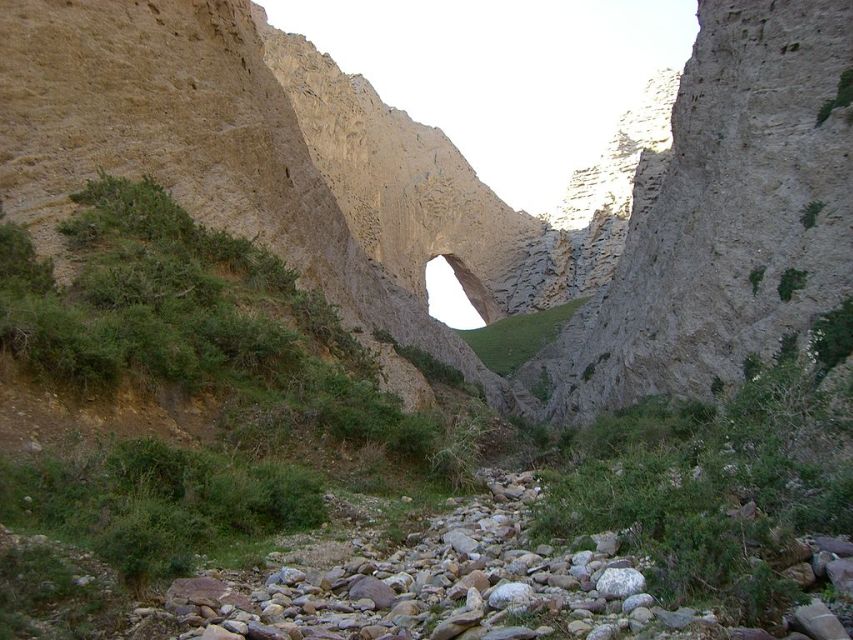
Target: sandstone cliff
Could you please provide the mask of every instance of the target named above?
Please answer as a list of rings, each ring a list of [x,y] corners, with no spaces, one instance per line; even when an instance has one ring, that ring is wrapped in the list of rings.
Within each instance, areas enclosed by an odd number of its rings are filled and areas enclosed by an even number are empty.
[[[256,6],[252,7],[264,44],[264,58],[291,100],[312,157],[340,205],[352,233],[369,257],[382,264],[400,286],[416,294],[426,309],[425,264],[436,255],[445,255],[473,304],[488,323],[505,315],[516,271],[525,254],[525,245],[543,231],[541,222],[527,214],[513,211],[479,180],[472,168],[440,129],[413,122],[405,112],[385,105],[365,77],[344,75],[329,55],[321,55],[304,36],[284,33],[267,25],[264,10]]]
[[[620,119],[613,137],[595,165],[575,171],[571,178],[562,210],[544,217],[547,229],[542,236],[529,244],[526,262],[518,271],[519,280],[510,308],[516,310],[550,307],[578,297],[592,295],[611,280],[624,247],[633,201],[635,176],[641,173],[646,187],[637,191],[637,210],[642,212],[654,202],[659,184],[669,165],[669,151],[672,141],[670,119],[681,73],[668,69],[657,73],[648,83],[639,99]]]
[[[506,393],[506,385],[483,367],[467,346],[444,326],[428,317],[420,300],[395,283],[365,255],[361,243],[355,240],[334,196],[313,163],[291,103],[264,62],[262,45],[247,0],[183,0],[175,2],[121,3],[107,0],[79,3],[17,0],[4,4],[4,18],[0,23],[0,196],[9,219],[28,225],[41,252],[55,257],[60,278],[74,272],[55,227],[73,208],[68,197],[99,169],[133,177],[149,173],[169,189],[198,221],[264,242],[302,272],[304,285],[321,286],[331,300],[341,305],[346,322],[368,336],[374,326],[388,329],[401,343],[416,344],[463,371],[470,380],[484,382],[491,404],[507,409],[513,401]],[[391,386],[405,393],[417,371],[406,371],[404,383]]]
[[[639,172],[626,246],[609,289],[567,326],[560,340],[539,361],[560,382],[547,413],[559,422],[592,416],[597,410],[628,403],[653,392],[708,396],[715,377],[730,387],[743,381],[742,362],[753,351],[769,361],[783,335],[800,332],[800,346],[814,317],[835,307],[853,290],[853,229],[851,225],[853,129],[844,108],[836,109],[822,126],[815,128],[816,114],[825,100],[833,98],[840,75],[853,61],[853,8],[847,3],[819,0],[807,4],[771,0],[718,3],[705,0],[699,3],[700,34],[683,77],[673,113],[672,163],[650,208],[642,204],[648,177]],[[785,270],[807,271],[806,287],[784,302],[777,290]],[[800,218],[809,202],[824,203],[814,227],[806,229]],[[764,270],[754,295],[749,276]]]

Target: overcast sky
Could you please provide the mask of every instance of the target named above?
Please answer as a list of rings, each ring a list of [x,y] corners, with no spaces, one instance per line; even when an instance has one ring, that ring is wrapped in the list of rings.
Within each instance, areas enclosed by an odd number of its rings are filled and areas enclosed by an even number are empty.
[[[344,72],[364,74],[387,104],[407,111],[414,120],[443,129],[486,184],[512,207],[536,214],[558,208],[573,170],[596,162],[617,121],[656,70],[667,67],[681,69],[688,58],[698,29],[695,0],[436,0],[414,3],[395,0],[257,0],[266,8],[271,24],[284,31],[304,34],[322,52],[329,53]]]

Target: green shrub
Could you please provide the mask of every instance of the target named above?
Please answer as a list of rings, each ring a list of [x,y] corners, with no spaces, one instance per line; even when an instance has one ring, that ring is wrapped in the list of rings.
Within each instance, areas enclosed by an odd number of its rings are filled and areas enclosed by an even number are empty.
[[[118,489],[125,492],[140,491],[171,500],[178,500],[185,496],[185,478],[190,461],[189,457],[183,450],[172,447],[164,442],[153,438],[146,438],[119,443],[107,460],[107,467]]]
[[[793,268],[788,268],[782,275],[778,289],[779,296],[782,301],[790,301],[794,291],[805,289],[808,271],[800,271]]]
[[[839,363],[847,359],[853,351],[853,298],[846,298],[840,307],[821,316],[814,324],[814,334],[813,345],[819,365],[821,377]]]
[[[825,121],[828,119],[832,111],[836,105],[834,99],[830,99],[825,101],[824,101],[819,109],[816,120],[816,127],[821,125]]]
[[[582,374],[582,381],[589,381],[593,377],[595,373],[596,367],[595,363],[589,363],[585,368]]]
[[[820,201],[812,201],[803,207],[800,220],[806,230],[815,227],[817,216],[826,206],[824,202]]]
[[[723,380],[719,376],[715,376],[712,382],[711,387],[711,392],[714,397],[720,397],[723,393],[725,389],[725,384]]]
[[[24,228],[12,223],[2,223],[3,216],[0,212],[0,288],[15,291],[20,294],[24,292],[37,293],[45,293],[53,289],[54,285],[52,271],[53,267],[51,261],[39,261],[36,256],[34,247],[28,234]]]
[[[431,456],[430,461],[433,473],[443,480],[447,481],[456,489],[468,488],[474,485],[474,475],[479,466],[482,459],[481,442],[487,432],[484,416],[472,415],[474,416],[459,416],[446,426],[444,436],[437,451]]]
[[[65,306],[53,293],[40,297],[28,295],[19,298],[0,291],[0,342],[16,356],[27,362],[41,379],[54,381],[70,388],[75,387],[83,391],[114,388],[119,378],[122,354],[116,345],[102,339],[105,327],[98,317],[92,318],[73,306]]]
[[[796,332],[784,334],[780,340],[780,347],[775,357],[776,363],[781,363],[789,361],[796,361],[799,353],[798,350],[798,345],[799,333]]]
[[[749,280],[752,286],[752,291],[754,296],[756,296],[761,282],[763,279],[767,267],[762,265],[752,270],[749,275]]]

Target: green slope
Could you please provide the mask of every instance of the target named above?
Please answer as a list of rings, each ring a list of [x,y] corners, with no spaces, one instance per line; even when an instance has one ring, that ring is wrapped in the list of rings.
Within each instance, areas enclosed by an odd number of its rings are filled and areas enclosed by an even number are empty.
[[[580,298],[550,309],[529,314],[510,316],[483,328],[471,330],[458,330],[459,335],[468,343],[488,368],[501,375],[509,375],[545,346],[555,339],[561,326],[567,322],[588,298]]]

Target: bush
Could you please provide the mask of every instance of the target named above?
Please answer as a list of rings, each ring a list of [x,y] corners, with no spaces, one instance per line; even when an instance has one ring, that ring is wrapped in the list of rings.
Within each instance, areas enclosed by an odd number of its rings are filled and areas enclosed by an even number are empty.
[[[474,485],[474,474],[479,467],[482,458],[481,441],[487,433],[487,427],[483,416],[468,416],[460,415],[445,428],[444,437],[441,441],[440,448],[431,456],[430,461],[433,473],[442,479],[450,483],[454,488],[459,489],[470,487]]]
[[[411,362],[430,382],[441,383],[456,387],[463,387],[465,383],[463,374],[457,369],[438,360],[426,351],[414,346],[402,346],[396,345],[395,349],[399,355]]]
[[[789,268],[782,275],[778,289],[779,296],[782,301],[790,301],[794,291],[805,289],[808,272]]]
[[[756,296],[761,282],[763,280],[766,269],[766,266],[759,266],[752,270],[749,275],[749,280],[752,286],[752,291],[754,296]]]

